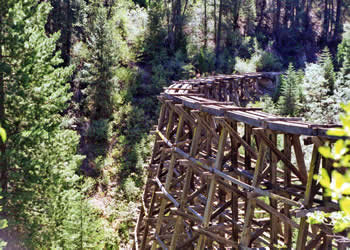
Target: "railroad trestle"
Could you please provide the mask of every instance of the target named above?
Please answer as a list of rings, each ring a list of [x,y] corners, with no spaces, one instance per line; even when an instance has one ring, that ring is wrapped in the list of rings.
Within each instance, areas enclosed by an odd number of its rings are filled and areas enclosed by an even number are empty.
[[[334,234],[328,225],[308,225],[306,213],[314,211],[335,211],[339,209],[337,204],[323,194],[322,187],[313,178],[321,166],[331,172],[332,162],[319,154],[318,147],[327,143],[331,145],[334,139],[326,135],[327,130],[337,125],[324,125],[308,123],[299,118],[281,117],[266,113],[259,108],[245,107],[248,101],[260,96],[259,81],[272,78],[279,74],[256,74],[219,76],[175,82],[158,97],[161,105],[152,156],[148,167],[148,177],[143,196],[142,206],[135,230],[135,249],[280,249],[331,249],[335,247],[345,249],[347,243],[341,242],[342,236]],[[305,151],[308,147],[311,152],[311,159],[305,159]]]

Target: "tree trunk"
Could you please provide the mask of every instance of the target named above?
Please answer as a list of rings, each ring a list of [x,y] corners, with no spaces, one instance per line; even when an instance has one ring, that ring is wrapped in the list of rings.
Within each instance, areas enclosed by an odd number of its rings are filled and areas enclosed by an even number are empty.
[[[216,50],[215,48],[216,54],[216,69],[218,66],[218,62],[220,51],[221,32],[222,20],[222,10],[223,0],[220,0],[219,5],[219,15],[218,26],[217,33]]]
[[[324,17],[323,24],[322,39],[325,44],[327,43],[328,36],[329,24],[329,10],[328,6],[329,4],[328,0],[325,0],[324,3],[325,7],[324,5]]]
[[[207,31],[207,0],[204,0],[204,48],[207,49],[207,41],[208,39],[207,34],[208,36]]]
[[[337,0],[336,16],[335,20],[335,24],[333,36],[333,40],[337,42],[341,40],[340,36],[343,30],[343,27],[341,21],[342,13],[342,9],[343,1],[341,0]]]
[[[214,10],[213,14],[214,20],[214,40],[216,46],[217,38],[217,23],[216,8],[216,0],[214,0]]]
[[[274,19],[274,31],[275,39],[277,40],[280,28],[280,24],[281,8],[281,0],[276,0],[276,5]]]
[[[266,0],[262,0],[258,2],[261,3],[257,6],[260,7],[260,13],[259,15],[257,28],[258,30],[256,31],[260,30],[264,19],[265,10],[266,6]]]
[[[285,0],[285,7],[284,9],[285,11],[283,19],[283,24],[284,28],[288,28],[288,21],[290,17],[290,0]]]
[[[233,26],[234,30],[237,30],[239,28],[238,21],[239,17],[239,13],[241,6],[241,0],[234,0],[233,9]]]
[[[304,23],[304,30],[305,32],[309,32],[310,26],[310,11],[312,7],[312,0],[308,0],[307,3],[305,14]]]
[[[176,0],[175,13],[175,22],[174,26],[175,42],[175,51],[179,48],[181,47],[182,37],[182,12],[181,14],[182,5],[181,0]]]
[[[175,33],[176,11],[176,5],[175,1],[177,0],[171,0],[171,13],[172,11],[171,22],[170,33],[169,37],[170,43],[170,48],[173,52],[175,49]]]
[[[334,0],[328,0],[330,1],[329,6],[330,11],[329,18],[330,16],[329,20],[329,24],[330,22],[328,32],[330,34],[328,34],[330,37],[334,29],[334,21],[335,23],[334,16]]]
[[[167,28],[168,42],[171,42],[171,28],[170,13],[169,4],[170,0],[164,0],[164,6],[166,10],[166,14]]]

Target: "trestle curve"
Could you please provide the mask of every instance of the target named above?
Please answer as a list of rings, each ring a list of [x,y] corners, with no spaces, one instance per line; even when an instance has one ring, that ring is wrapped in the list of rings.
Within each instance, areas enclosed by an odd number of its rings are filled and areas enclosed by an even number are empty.
[[[328,142],[332,143],[334,138],[327,137],[326,130],[337,125],[323,125],[304,122],[301,118],[287,118],[264,113],[261,109],[245,107],[248,101],[261,95],[259,82],[279,76],[273,73],[257,73],[242,75],[226,75],[175,82],[160,95],[161,108],[152,155],[148,168],[148,175],[139,216],[135,230],[134,249],[280,249],[318,249],[347,248],[341,235],[334,235],[331,228],[326,225],[308,225],[306,214],[311,211],[335,211],[339,206],[323,195],[322,188],[313,178],[321,166],[331,172],[332,162],[319,154],[318,147]],[[305,159],[305,148],[312,150],[311,160]]]

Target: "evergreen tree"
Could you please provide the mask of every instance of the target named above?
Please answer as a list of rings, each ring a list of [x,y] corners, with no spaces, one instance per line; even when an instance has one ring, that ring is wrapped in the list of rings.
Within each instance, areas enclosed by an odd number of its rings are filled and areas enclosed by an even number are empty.
[[[345,25],[345,31],[343,35],[343,39],[341,43],[339,44],[338,49],[337,60],[338,58],[338,67],[341,68],[341,71],[344,76],[348,76],[346,75],[350,74],[350,24],[346,24],[348,25]]]
[[[331,70],[327,72],[327,70],[333,67],[325,67],[327,64],[323,62],[319,64],[307,64],[305,71],[305,76],[303,82],[303,87],[306,93],[305,98],[305,105],[304,103],[305,111],[305,116],[308,121],[319,123],[329,123],[333,122],[336,117],[333,112],[331,108],[334,102],[330,94],[333,88],[333,84],[331,84],[333,79],[330,77],[332,72]],[[328,66],[333,64],[329,63]],[[327,59],[323,61],[330,60]]]
[[[328,89],[328,95],[333,95],[334,90],[335,78],[334,66],[333,65],[332,57],[328,48],[326,47],[325,47],[320,57],[319,62],[323,68],[324,72],[324,77],[326,81],[326,86]]]
[[[300,102],[302,98],[301,82],[303,77],[301,72],[295,71],[295,70],[292,64],[290,64],[286,73],[282,78],[282,80],[280,92],[280,96],[278,102],[279,110],[282,115],[294,116],[299,114],[300,108]]]
[[[96,176],[99,174],[96,168],[92,167],[94,165],[93,161],[99,156],[106,156],[108,148],[108,142],[110,134],[108,134],[109,128],[109,124],[113,119],[112,114],[116,111],[116,106],[112,104],[113,96],[118,94],[118,84],[119,80],[116,74],[119,63],[118,46],[122,42],[118,39],[116,32],[111,32],[112,28],[111,26],[112,20],[107,18],[107,11],[105,7],[96,1],[89,6],[85,11],[90,18],[85,20],[84,29],[86,43],[80,42],[74,45],[73,61],[77,66],[78,70],[73,83],[82,91],[84,95],[81,101],[78,112],[82,113],[85,119],[81,121],[80,126],[86,128],[82,136],[83,143],[87,149],[83,154],[87,154],[87,158],[84,162],[83,167],[85,174]]]
[[[86,237],[74,244],[70,244],[72,235],[68,234],[67,224],[77,224],[74,231],[80,238],[92,229],[106,240],[102,225],[99,229],[94,222],[96,216],[83,211],[89,205],[82,199],[80,187],[81,178],[76,174],[83,158],[76,153],[79,140],[77,133],[66,128],[71,121],[62,115],[71,97],[69,90],[70,86],[67,82],[73,71],[72,67],[60,67],[62,61],[59,53],[55,53],[59,32],[48,37],[44,28],[50,9],[49,5],[44,2],[39,4],[35,1],[2,1],[0,15],[2,24],[0,28],[1,51],[0,62],[1,97],[0,101],[1,113],[1,122],[8,133],[8,139],[2,150],[2,163],[1,168],[2,174],[1,179],[5,192],[6,205],[5,210],[12,219],[23,228],[28,237],[26,243],[27,247],[34,249],[82,249],[86,246],[98,246],[102,242]],[[84,228],[78,226],[82,224],[71,215],[77,212],[82,213],[85,221],[90,220],[90,225]]]

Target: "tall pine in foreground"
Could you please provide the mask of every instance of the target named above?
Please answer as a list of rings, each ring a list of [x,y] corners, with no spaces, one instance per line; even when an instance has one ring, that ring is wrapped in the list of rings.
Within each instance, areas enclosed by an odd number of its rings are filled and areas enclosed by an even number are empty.
[[[82,181],[77,173],[83,157],[76,153],[79,139],[76,132],[65,128],[68,119],[62,116],[71,97],[67,81],[72,73],[72,67],[60,67],[62,61],[59,54],[55,52],[58,33],[48,37],[44,28],[50,8],[48,4],[35,1],[1,0],[0,17],[1,21],[0,32],[0,122],[8,134],[8,140],[1,146],[1,181],[6,201],[4,209],[8,214],[10,227],[15,223],[27,237],[26,246],[31,249],[83,249],[87,247],[100,247],[105,245],[107,240],[101,224],[94,213],[83,198],[81,190]],[[79,213],[79,217],[73,216]]]

